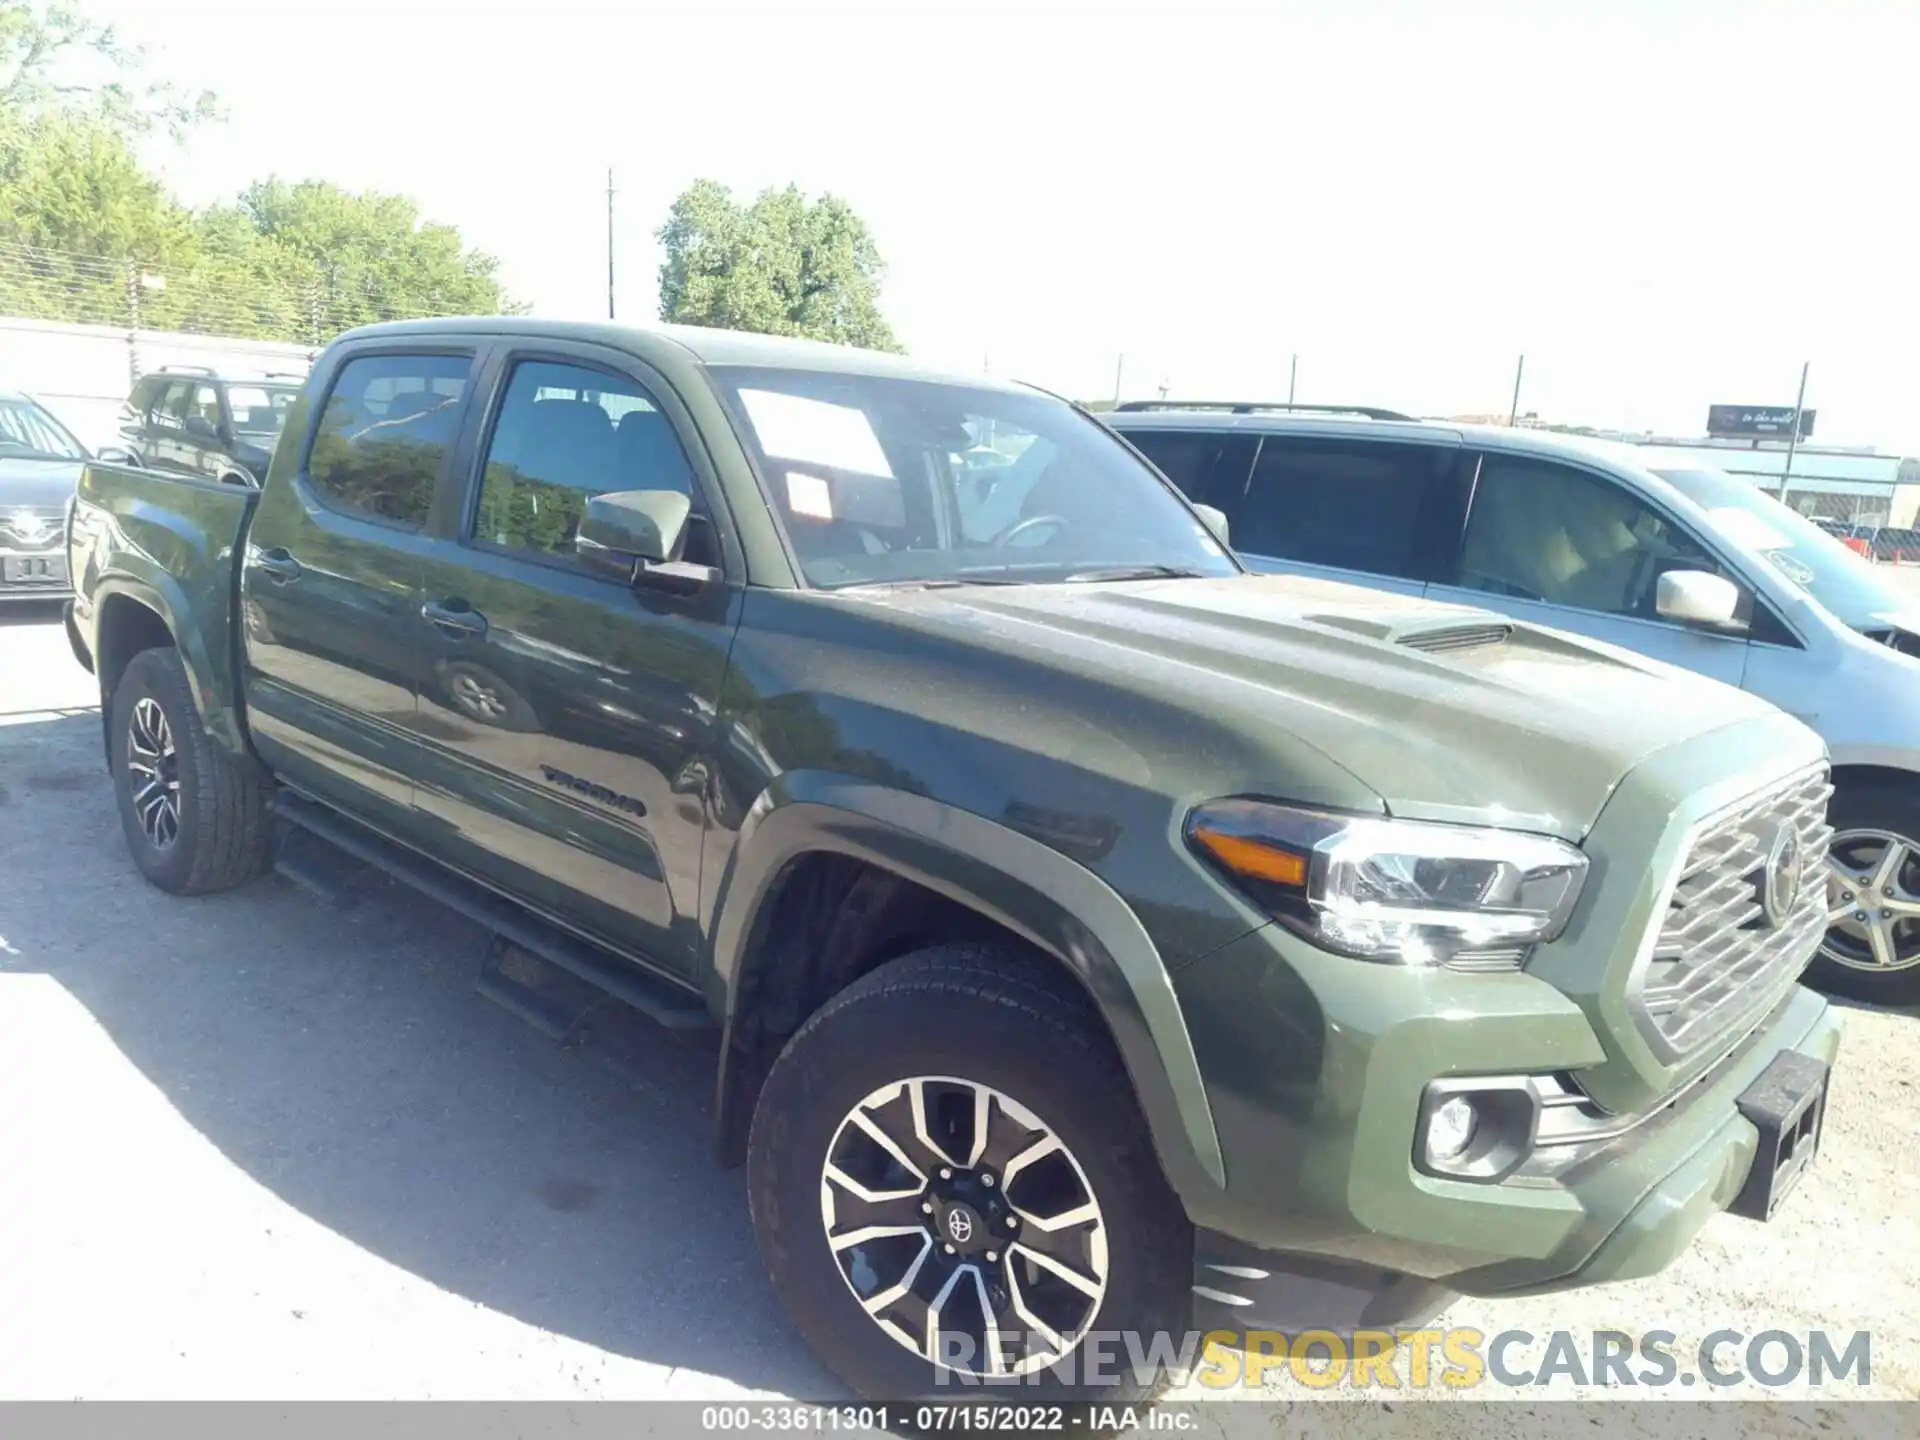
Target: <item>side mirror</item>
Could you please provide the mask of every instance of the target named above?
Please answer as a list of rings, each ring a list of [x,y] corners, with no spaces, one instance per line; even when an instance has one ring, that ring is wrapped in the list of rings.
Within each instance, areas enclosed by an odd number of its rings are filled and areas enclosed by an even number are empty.
[[[1739,587],[1723,577],[1703,571],[1677,570],[1661,574],[1657,579],[1655,609],[1661,618],[1678,622],[1726,629],[1734,624],[1741,597]]]
[[[119,446],[107,446],[94,451],[94,458],[105,463],[133,466],[139,465],[138,457],[129,449]]]
[[[648,584],[665,590],[696,590],[720,578],[719,571],[707,566],[687,564],[680,559],[691,513],[690,497],[681,491],[640,490],[605,493],[588,498],[573,544],[577,557],[588,570],[635,585]]]
[[[1225,514],[1217,508],[1195,503],[1192,508],[1222,546],[1230,547],[1229,523]]]

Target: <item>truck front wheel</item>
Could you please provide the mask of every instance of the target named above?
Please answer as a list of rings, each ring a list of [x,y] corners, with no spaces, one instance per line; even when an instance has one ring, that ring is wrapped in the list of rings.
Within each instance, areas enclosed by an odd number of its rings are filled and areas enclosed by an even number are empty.
[[[199,894],[231,888],[261,873],[268,861],[270,822],[265,806],[265,779],[252,760],[230,754],[211,739],[194,708],[190,680],[176,649],[160,648],[141,651],[128,664],[110,701],[109,742],[116,797],[127,842],[138,869],[155,885],[174,894]]]
[[[962,943],[927,949],[880,967],[827,1003],[789,1042],[770,1074],[755,1114],[748,1153],[752,1218],[777,1294],[817,1353],[855,1390],[875,1401],[1064,1398],[1123,1401],[1148,1396],[1166,1380],[1145,1358],[1182,1350],[1192,1281],[1192,1230],[1161,1172],[1117,1054],[1069,981],[992,944]]]

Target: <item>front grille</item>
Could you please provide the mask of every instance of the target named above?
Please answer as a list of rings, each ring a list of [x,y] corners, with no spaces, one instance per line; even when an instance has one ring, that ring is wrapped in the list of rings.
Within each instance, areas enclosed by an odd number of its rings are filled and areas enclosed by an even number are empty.
[[[1806,964],[1826,926],[1826,855],[1832,832],[1825,815],[1833,790],[1824,764],[1781,783],[1705,822],[1686,858],[1638,990],[1636,1010],[1645,1037],[1669,1060],[1675,1060],[1729,1030],[1769,999]],[[1762,897],[1780,827],[1791,826],[1798,838],[1802,867],[1799,885],[1778,924],[1770,921]]]
[[[48,550],[58,548],[65,539],[65,513],[63,509],[39,507],[10,507],[0,504],[0,545],[12,550]]]

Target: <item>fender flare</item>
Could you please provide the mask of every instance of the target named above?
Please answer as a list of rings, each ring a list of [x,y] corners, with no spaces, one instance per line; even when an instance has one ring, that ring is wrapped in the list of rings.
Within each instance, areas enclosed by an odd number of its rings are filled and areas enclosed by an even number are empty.
[[[200,719],[216,742],[234,753],[244,753],[247,748],[234,712],[230,691],[222,694],[221,681],[231,682],[231,668],[217,665],[199,626],[182,620],[195,614],[191,603],[174,577],[156,566],[148,573],[134,574],[123,568],[102,576],[88,597],[92,620],[92,650],[98,667],[101,654],[101,625],[111,599],[128,599],[157,614],[171,636],[191,683],[192,694]],[[112,696],[102,694],[103,714],[110,707]]]
[[[1000,924],[1054,957],[1080,980],[1104,1021],[1123,1060],[1169,1181],[1183,1195],[1203,1184],[1225,1188],[1224,1159],[1196,1055],[1168,969],[1131,907],[1094,872],[1024,834],[952,805],[849,776],[817,771],[792,771],[778,778],[751,805],[715,894],[709,1002],[723,1024],[718,1100],[724,1106],[737,1002],[760,911],[789,861],[822,850],[856,858],[926,887]]]

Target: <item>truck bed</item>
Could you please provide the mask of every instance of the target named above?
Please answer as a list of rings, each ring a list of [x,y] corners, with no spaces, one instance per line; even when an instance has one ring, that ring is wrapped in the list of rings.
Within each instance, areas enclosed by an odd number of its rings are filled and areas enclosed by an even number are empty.
[[[85,465],[78,487],[68,550],[77,606],[89,613],[114,596],[123,595],[158,611],[174,632],[199,689],[202,712],[231,711],[237,696],[237,632],[233,621],[238,589],[237,549],[259,492],[150,469],[97,462]]]

